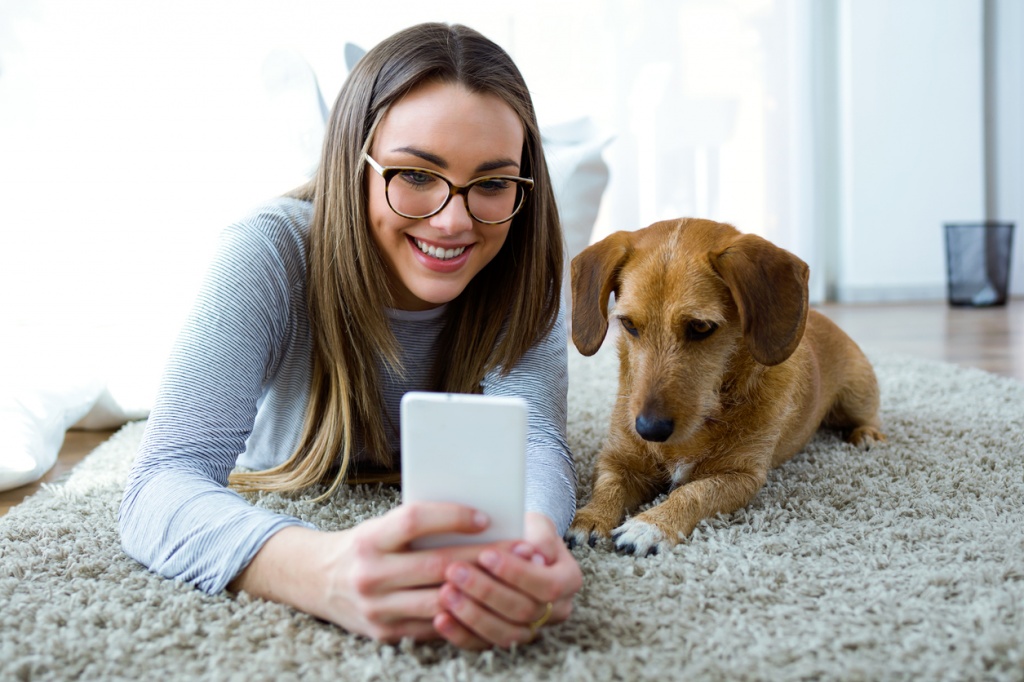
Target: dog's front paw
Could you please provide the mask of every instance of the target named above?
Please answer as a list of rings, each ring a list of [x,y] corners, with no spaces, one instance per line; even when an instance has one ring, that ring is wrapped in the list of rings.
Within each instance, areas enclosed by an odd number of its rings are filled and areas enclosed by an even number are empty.
[[[658,526],[635,518],[630,518],[613,531],[612,536],[615,546],[618,551],[639,556],[647,556],[658,553],[661,549],[670,547],[675,543],[670,542],[666,534]]]
[[[617,519],[608,520],[589,506],[578,511],[565,535],[565,539],[570,549],[578,545],[587,544],[593,548],[601,537],[608,537]]]
[[[586,544],[593,548],[596,544],[598,539],[597,533],[589,532],[582,529],[571,526],[564,535],[564,539],[567,546],[570,550],[576,547]]]

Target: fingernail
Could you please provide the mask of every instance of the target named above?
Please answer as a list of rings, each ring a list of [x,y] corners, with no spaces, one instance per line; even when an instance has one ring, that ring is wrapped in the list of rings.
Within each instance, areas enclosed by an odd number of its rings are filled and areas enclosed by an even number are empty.
[[[520,543],[515,545],[512,550],[512,552],[521,558],[528,560],[534,555],[534,550],[529,546],[525,544]]]
[[[537,553],[532,556],[531,561],[536,565],[542,565],[540,566],[546,565],[546,559],[541,553]]]
[[[499,562],[498,554],[490,550],[486,550],[480,554],[479,561],[485,567],[489,569],[495,569]]]
[[[474,522],[477,527],[481,528],[485,528],[489,525],[490,521],[488,515],[482,512],[478,511],[474,515]]]
[[[454,626],[451,620],[447,618],[435,618],[433,625],[440,633],[449,635],[454,633]]]
[[[469,575],[468,570],[464,567],[461,566],[454,569],[452,575],[453,580],[456,584],[460,585],[464,585],[468,580]]]
[[[446,590],[443,596],[446,605],[453,608],[459,606],[462,600],[462,594],[457,590],[453,589],[451,590]]]

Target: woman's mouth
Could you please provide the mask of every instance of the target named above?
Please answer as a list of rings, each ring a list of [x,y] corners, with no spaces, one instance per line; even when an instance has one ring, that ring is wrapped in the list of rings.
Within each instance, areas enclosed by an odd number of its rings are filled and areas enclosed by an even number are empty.
[[[445,249],[441,247],[437,247],[428,244],[416,238],[411,238],[415,245],[422,253],[441,261],[446,261],[451,260],[460,256],[464,253],[467,247],[463,246]]]

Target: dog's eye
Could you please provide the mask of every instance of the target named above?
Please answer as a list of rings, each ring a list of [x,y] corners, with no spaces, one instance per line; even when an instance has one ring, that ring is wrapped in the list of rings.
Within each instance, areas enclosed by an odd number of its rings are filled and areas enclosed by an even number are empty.
[[[692,341],[699,341],[707,338],[716,331],[717,325],[711,322],[700,320],[692,320],[687,324],[686,331],[687,338]]]
[[[629,318],[623,317],[619,317],[620,322],[625,330],[632,336],[636,337],[640,334],[637,329]]]

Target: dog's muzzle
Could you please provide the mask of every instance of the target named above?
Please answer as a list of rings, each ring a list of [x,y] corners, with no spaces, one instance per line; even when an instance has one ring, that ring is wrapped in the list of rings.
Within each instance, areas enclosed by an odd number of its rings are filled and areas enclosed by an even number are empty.
[[[674,421],[671,419],[664,419],[654,418],[641,414],[635,419],[635,428],[638,434],[645,440],[653,442],[664,442],[671,436],[674,430]]]

